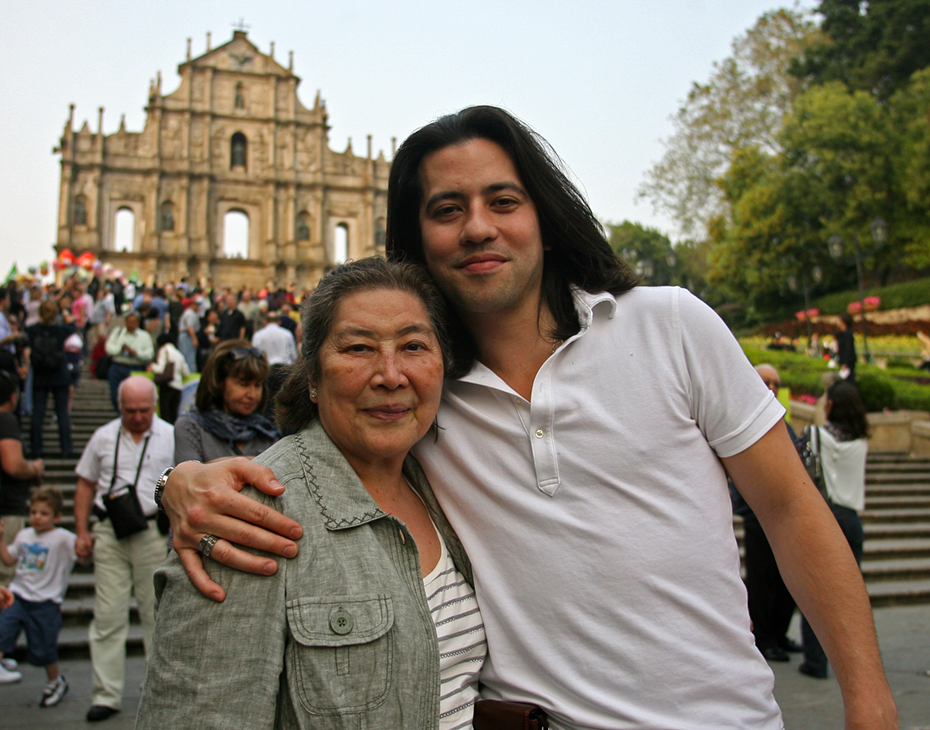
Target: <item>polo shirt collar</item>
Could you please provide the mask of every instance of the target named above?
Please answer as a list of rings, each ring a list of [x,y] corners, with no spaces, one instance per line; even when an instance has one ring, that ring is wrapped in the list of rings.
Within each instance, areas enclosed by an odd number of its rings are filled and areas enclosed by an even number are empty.
[[[597,312],[612,320],[616,312],[617,308],[616,296],[609,292],[589,293],[572,285],[572,292],[574,303],[580,326],[579,332],[568,340],[567,344],[584,335],[590,327]],[[471,370],[460,378],[453,382],[471,383],[513,392],[499,376],[480,362],[475,361]]]

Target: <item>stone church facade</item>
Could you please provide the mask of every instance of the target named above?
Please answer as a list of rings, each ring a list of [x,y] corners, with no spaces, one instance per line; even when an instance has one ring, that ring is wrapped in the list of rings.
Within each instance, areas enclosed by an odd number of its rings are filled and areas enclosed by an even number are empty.
[[[187,277],[188,281],[260,288],[267,284],[312,287],[339,258],[358,258],[383,251],[389,164],[382,154],[372,158],[370,135],[366,157],[355,156],[350,145],[344,153],[329,149],[327,111],[318,93],[312,110],[301,105],[297,92],[300,79],[288,68],[261,52],[249,41],[244,31],[236,30],[228,43],[193,58],[179,65],[180,87],[169,95],[161,95],[161,75],[151,84],[143,132],[127,132],[123,121],[115,134],[102,134],[103,108],[94,134],[86,122],[78,132],[73,130],[73,105],[60,142],[61,176],[57,250],[69,249],[76,255],[87,250],[125,272],[136,270],[143,280],[165,282]],[[231,256],[226,245],[230,213],[248,217],[247,252]],[[131,245],[117,245],[117,217],[131,221]]]

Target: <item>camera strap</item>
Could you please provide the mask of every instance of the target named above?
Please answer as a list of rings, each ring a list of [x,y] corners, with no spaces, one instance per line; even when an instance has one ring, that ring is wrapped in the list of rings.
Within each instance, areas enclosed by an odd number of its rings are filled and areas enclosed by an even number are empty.
[[[116,444],[114,460],[113,472],[109,489],[107,494],[111,494],[115,485],[117,478],[119,449],[122,433],[122,424],[118,433]],[[151,435],[150,433],[145,440],[143,448],[138,464],[135,479],[132,485],[134,494],[138,482],[147,448]]]

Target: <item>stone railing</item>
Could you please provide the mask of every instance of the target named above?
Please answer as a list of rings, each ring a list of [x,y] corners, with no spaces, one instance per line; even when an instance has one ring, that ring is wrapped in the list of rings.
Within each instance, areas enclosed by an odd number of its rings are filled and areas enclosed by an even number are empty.
[[[898,452],[930,455],[930,413],[923,411],[893,411],[869,413],[868,419],[872,432],[869,442],[869,450],[874,451]],[[798,434],[807,426],[813,424],[822,425],[825,421],[822,403],[814,405],[792,400],[789,417],[793,428]]]

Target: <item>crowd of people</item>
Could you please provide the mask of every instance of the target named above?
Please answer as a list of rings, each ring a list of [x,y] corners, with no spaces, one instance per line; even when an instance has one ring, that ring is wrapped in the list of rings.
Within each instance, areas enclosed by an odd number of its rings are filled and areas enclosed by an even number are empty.
[[[612,253],[596,217],[541,138],[503,109],[475,106],[440,119],[410,135],[391,163],[386,256],[342,264],[326,275],[303,306],[300,329],[281,300],[263,307],[248,293],[218,292],[207,310],[203,291],[142,292],[102,320],[117,418],[96,431],[77,464],[74,553],[96,565],[95,617],[90,631],[94,684],[87,721],[103,721],[120,711],[129,596],[136,595],[148,660],[136,726],[141,728],[362,727],[485,730],[549,726],[560,729],[783,727],[771,671],[753,636],[728,497],[727,476],[755,515],[787,585],[834,669],[845,699],[847,727],[896,728],[895,705],[882,667],[868,597],[839,512],[821,496],[797,455],[780,405],[716,313],[682,289],[639,287],[634,272]],[[25,626],[31,663],[47,667],[46,706],[61,700],[68,686],[34,627],[54,621],[56,592],[36,609],[18,586],[29,566],[15,540],[14,608],[0,613],[0,661]],[[172,425],[156,415],[160,389],[186,368],[201,373],[194,407]],[[844,417],[846,392],[831,395],[835,426],[822,436],[839,453],[862,436]],[[39,504],[33,530],[55,523],[56,512]],[[0,681],[17,681],[22,673],[4,664]],[[853,490],[835,487],[836,504]],[[19,618],[41,609],[42,620]]]

